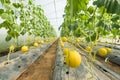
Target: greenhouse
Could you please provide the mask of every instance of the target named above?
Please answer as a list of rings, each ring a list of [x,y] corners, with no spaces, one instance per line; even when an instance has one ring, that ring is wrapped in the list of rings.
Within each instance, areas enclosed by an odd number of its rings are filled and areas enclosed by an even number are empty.
[[[0,80],[120,80],[120,0],[0,0]]]

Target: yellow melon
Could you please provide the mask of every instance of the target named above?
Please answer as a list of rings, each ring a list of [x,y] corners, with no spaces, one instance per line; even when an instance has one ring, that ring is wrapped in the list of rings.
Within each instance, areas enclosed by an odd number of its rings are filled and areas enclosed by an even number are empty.
[[[61,38],[63,42],[67,42],[67,38],[65,37],[63,37]]]
[[[23,52],[27,52],[28,50],[28,46],[22,46],[21,51]]]
[[[110,48],[106,48],[107,52],[107,54],[110,54],[112,51],[112,49]]]
[[[77,51],[73,50],[69,51],[69,53],[67,55],[65,61],[66,59],[66,63],[69,67],[76,68],[81,64],[81,56]]]
[[[107,54],[107,50],[104,48],[99,48],[98,51],[99,55],[102,56],[106,56]]]
[[[69,49],[68,48],[64,48],[63,51],[64,54],[67,55],[69,51]]]
[[[40,39],[39,44],[44,44],[44,42],[45,41],[41,40]]]
[[[86,50],[89,51],[91,51],[91,47],[90,46],[86,46]]]
[[[38,47],[38,43],[35,42],[33,45],[34,47]]]

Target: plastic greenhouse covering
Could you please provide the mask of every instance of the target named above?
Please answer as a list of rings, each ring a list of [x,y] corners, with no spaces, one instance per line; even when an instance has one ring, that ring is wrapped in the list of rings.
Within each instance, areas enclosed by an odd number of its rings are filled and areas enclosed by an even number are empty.
[[[120,0],[0,0],[0,80],[120,80]]]

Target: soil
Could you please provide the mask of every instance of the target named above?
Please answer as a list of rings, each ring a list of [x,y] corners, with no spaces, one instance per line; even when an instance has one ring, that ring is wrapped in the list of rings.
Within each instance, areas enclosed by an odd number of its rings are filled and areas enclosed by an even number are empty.
[[[3,52],[0,52],[0,57],[7,55],[8,55],[9,51],[9,49],[5,49],[7,50]],[[19,47],[15,49],[14,52],[16,52],[20,50],[20,47]]]
[[[2,52],[0,52],[0,57],[7,55],[9,52],[8,48],[6,51]]]
[[[57,46],[57,41],[51,46],[43,53],[42,54],[39,58],[26,69],[16,80],[52,80],[53,78],[53,74],[55,63],[56,56]]]

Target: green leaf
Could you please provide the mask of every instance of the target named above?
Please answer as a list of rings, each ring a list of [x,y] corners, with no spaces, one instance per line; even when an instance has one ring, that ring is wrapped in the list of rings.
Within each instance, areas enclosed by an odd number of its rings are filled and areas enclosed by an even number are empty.
[[[88,18],[89,17],[84,14],[81,14],[80,16],[81,20],[87,20]]]
[[[0,28],[3,27],[7,29],[10,28],[11,24],[7,21],[4,21],[4,22],[0,24]]]
[[[13,29],[9,29],[7,32],[11,37],[16,38],[19,36],[19,33]]]
[[[68,5],[66,5],[65,9],[67,13],[71,13],[70,12],[72,9],[72,16],[74,16],[82,10],[86,10],[87,9],[87,5],[89,1],[90,0],[68,0]],[[78,6],[78,4],[79,4],[79,5]]]
[[[15,23],[14,22],[13,15],[11,13],[8,18],[9,19],[5,19],[11,24]]]
[[[2,5],[3,4],[6,3],[10,3],[10,0],[1,0]]]
[[[6,10],[11,10],[11,8],[9,4],[7,3],[5,3],[4,6]]]
[[[100,7],[104,6],[107,10],[108,13],[113,13],[120,14],[120,1],[118,0],[96,0],[98,1],[94,1],[93,4],[96,5],[98,6],[96,7]]]
[[[105,25],[103,21],[101,20],[97,23],[97,27],[103,27]]]
[[[102,8],[101,6],[99,12],[102,16],[105,12],[106,14],[106,9],[103,5]]]
[[[86,37],[87,42],[90,42],[90,39],[91,37],[91,41],[95,41],[96,39],[96,33],[93,33],[90,37],[90,38],[88,37]]]
[[[104,1],[108,1],[106,0],[97,0],[92,3],[95,5],[97,5],[97,7],[101,7],[104,6]]]
[[[68,27],[70,31],[72,31],[76,30],[78,26],[77,22],[71,22],[73,23],[69,23]]]
[[[3,9],[0,9],[0,15],[5,12],[4,11]]]
[[[13,24],[12,26],[16,31],[20,32],[20,26],[17,24]]]
[[[82,35],[81,32],[80,27],[78,27],[74,32],[74,36],[79,37]]]
[[[6,13],[2,13],[1,16],[2,19],[6,19],[10,16]]]
[[[27,31],[23,29],[21,33],[20,34],[24,35],[26,32]]]
[[[21,7],[21,4],[17,3],[13,3],[13,6],[17,8]]]
[[[98,28],[98,33],[102,33],[104,29],[101,27]]]
[[[34,0],[29,0],[28,4],[31,5],[34,3],[32,1]]]
[[[113,35],[117,35],[118,31],[116,28],[113,28],[112,31]]]
[[[90,6],[88,9],[88,11],[91,15],[94,11],[94,7]]]
[[[9,41],[13,38],[9,35],[6,35],[8,36],[4,39],[7,41]]]
[[[6,3],[10,3],[10,0],[5,0]]]
[[[94,21],[94,17],[93,16],[89,18],[87,22],[88,23],[89,23]]]
[[[12,14],[4,13],[2,15],[1,13],[1,18],[7,20],[11,25],[14,21],[13,20],[13,18]]]
[[[119,19],[120,19],[120,16],[118,15],[114,16],[113,17],[111,20],[115,22]]]
[[[112,28],[114,28],[119,29],[120,27],[120,25],[116,24],[112,24]]]

